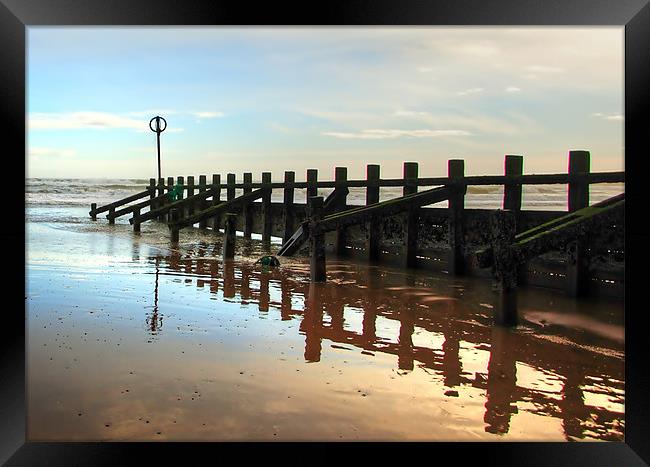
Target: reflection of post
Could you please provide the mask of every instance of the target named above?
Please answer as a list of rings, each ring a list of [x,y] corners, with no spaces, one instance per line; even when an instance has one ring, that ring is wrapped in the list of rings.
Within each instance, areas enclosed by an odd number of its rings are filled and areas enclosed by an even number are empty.
[[[331,318],[331,324],[333,335],[339,335],[342,333],[344,325],[344,301],[338,296],[336,288],[329,288],[329,299],[325,310]],[[322,297],[324,302],[327,297]]]
[[[399,335],[398,362],[398,368],[404,370],[413,370],[414,366],[414,361],[412,337],[414,330],[414,321],[411,310],[407,309],[403,309],[399,311],[400,328]]]
[[[569,441],[569,437],[581,439],[584,438],[584,429],[583,422],[589,415],[589,411],[585,408],[584,401],[584,395],[580,386],[583,382],[584,374],[576,374],[577,369],[570,369],[567,373],[563,388],[563,398],[559,405],[562,412],[562,423],[565,436]]]
[[[460,386],[461,380],[461,375],[462,367],[459,355],[459,339],[457,333],[451,330],[444,333],[445,339],[442,348],[444,354],[443,357],[443,376],[445,386],[450,387]]]
[[[235,295],[235,288],[234,267],[234,263],[231,261],[225,261],[223,264],[223,282],[223,294],[225,298],[233,298]]]
[[[368,296],[363,303],[363,308],[364,312],[362,326],[363,331],[364,342],[372,346],[376,340],[376,325],[377,309],[374,301]]]
[[[148,326],[149,331],[154,334],[159,331],[162,326],[162,316],[159,317],[158,312],[158,298],[159,276],[159,259],[156,258],[155,282],[154,293],[154,303],[152,315],[146,319]]]
[[[270,298],[269,288],[270,274],[264,272],[260,274],[260,291],[258,308],[260,312],[261,311],[268,312],[269,308],[269,304]]]
[[[218,294],[218,262],[216,261],[211,261],[210,264],[210,277],[211,275],[210,284],[210,292],[214,294]]]
[[[498,327],[492,327],[490,358],[488,368],[488,378],[484,420],[487,424],[484,431],[496,434],[504,434],[508,432],[511,415],[517,409],[510,406],[516,387],[516,360],[512,354],[512,348],[509,344],[508,340],[510,333],[509,329]]]
[[[251,299],[250,284],[251,273],[250,269],[242,267],[241,274],[241,278],[240,293],[242,301],[247,301]]]
[[[321,334],[323,310],[322,295],[321,285],[312,283],[310,286],[305,305],[305,309],[303,319],[299,329],[305,333],[305,348],[304,357],[307,362],[316,362],[320,361],[322,345],[321,340]]]
[[[282,321],[291,319],[292,302],[291,291],[288,282],[283,276],[281,279],[281,317]]]

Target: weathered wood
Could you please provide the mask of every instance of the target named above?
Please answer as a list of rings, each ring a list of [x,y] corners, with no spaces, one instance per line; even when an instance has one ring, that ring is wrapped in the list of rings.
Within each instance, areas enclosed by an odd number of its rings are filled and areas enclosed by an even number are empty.
[[[506,181],[504,185],[503,210],[510,210],[517,213],[521,210],[522,196],[522,187],[521,183],[513,182],[512,179],[523,174],[523,157],[519,155],[506,155],[504,163]]]
[[[136,232],[140,232],[141,230],[141,226],[140,222],[134,222],[133,225],[133,231]],[[133,213],[135,218],[136,217],[140,215],[140,208],[134,208]]]
[[[259,189],[247,194],[222,203],[218,205],[209,207],[201,211],[195,213],[191,216],[178,220],[177,227],[182,228],[190,226],[204,219],[208,219],[216,215],[221,214],[230,210],[239,209],[245,205],[263,197],[264,193],[264,189]]]
[[[247,205],[243,207],[244,221],[244,228],[243,230],[245,238],[251,238],[252,234],[253,219],[251,205]],[[243,195],[251,193],[252,173],[248,172],[243,174]]]
[[[329,215],[323,217],[322,221],[318,224],[317,229],[324,232],[331,231],[342,225],[347,226],[366,222],[373,216],[380,216],[385,217],[406,211],[414,206],[419,207],[439,202],[449,198],[450,190],[446,187],[439,187],[410,195],[392,199],[369,206],[364,206]]]
[[[150,198],[152,201],[153,204],[153,199],[154,199],[156,195],[155,190],[156,181],[155,178],[150,178],[149,180]]]
[[[199,175],[199,194],[206,192],[206,175]],[[198,209],[201,210],[207,206],[204,199],[198,199],[197,202]],[[199,223],[199,229],[206,229],[208,223],[204,220]]]
[[[220,174],[212,174],[212,186],[213,194],[211,206],[215,206],[221,203],[221,179]],[[220,220],[220,216],[217,215],[212,218],[212,228],[215,233],[219,233],[219,227],[221,224]]]
[[[417,260],[416,256],[418,231],[419,214],[419,210],[417,206],[412,206],[407,210],[404,234],[405,241],[404,248],[404,265],[411,268],[416,266]],[[403,195],[405,196],[417,193],[418,164],[415,162],[404,162],[403,167],[403,174],[404,180]]]
[[[167,180],[167,193],[171,192],[173,188],[174,184],[174,177],[168,177]]]
[[[132,213],[136,209],[140,209],[149,206],[151,210],[151,204],[156,202],[161,201],[167,197],[167,194],[163,194],[162,196],[157,196],[152,199],[148,200],[142,202],[127,206],[119,210],[115,210],[112,214],[108,213],[107,218],[116,218],[126,214]]]
[[[183,188],[180,192],[180,199],[181,201],[184,197],[185,186],[184,185],[184,177],[182,176],[178,176],[177,179],[177,184],[182,186]]]
[[[289,240],[293,234],[295,227],[294,199],[295,193],[294,185],[295,181],[295,172],[291,171],[285,171],[284,178],[283,206],[284,222],[284,227],[283,244]]]
[[[146,213],[140,215],[138,221],[143,222],[167,213],[173,208],[179,209],[179,213],[183,211],[189,205],[204,200],[213,194],[212,187],[211,189],[181,200],[167,203],[163,206],[157,209],[153,209]],[[125,208],[123,214],[129,211],[132,207],[145,207],[146,203],[142,203]],[[159,198],[166,198],[166,194]],[[129,222],[133,225],[132,218]]]
[[[318,194],[317,185],[318,187],[318,183],[317,176],[318,178],[318,173],[317,169],[308,169],[306,177],[306,195],[307,201],[311,197],[317,196]],[[334,182],[332,182],[332,186],[334,187]]]
[[[346,247],[347,241],[346,227],[342,226],[337,228],[334,248],[337,256],[347,256],[347,251]],[[347,167],[335,167],[335,190],[341,191],[345,187],[345,183],[347,180]],[[346,192],[337,198],[335,209],[338,211],[342,211],[346,209],[347,199],[347,192],[350,190],[346,190]]]
[[[89,211],[89,215],[92,217],[103,212],[109,211],[111,208],[115,208],[136,200],[146,197],[146,196],[155,197],[155,192],[153,196],[151,196],[153,192],[152,187],[148,187],[147,190],[130,196],[123,199],[103,206],[98,208],[93,209],[91,204],[91,211]]]
[[[170,211],[170,225],[172,225],[179,220],[180,216],[180,211],[176,208],[172,208]],[[180,242],[179,241],[179,229],[177,228],[171,227],[171,242],[176,243]]]
[[[491,221],[492,247],[494,258],[494,266],[493,271],[498,298],[494,307],[494,318],[495,324],[505,326],[515,326],[517,322],[517,275],[516,260],[513,254],[511,246],[515,238],[516,231],[514,214],[510,211],[498,210],[493,213]]]
[[[381,239],[380,218],[376,216],[371,216],[367,226],[368,234],[367,247],[369,260],[374,261],[378,260],[380,256],[380,243]],[[380,195],[379,183],[380,173],[380,165],[368,164],[366,169],[368,185],[366,191],[366,206],[379,203]]]
[[[224,220],[225,231],[224,235],[223,242],[222,256],[224,260],[233,259],[235,251],[236,231],[236,223],[237,213],[225,213]]]
[[[326,282],[326,260],[324,232],[317,231],[316,227],[321,220],[323,203],[323,197],[315,196],[308,198],[308,205],[310,249],[310,282]]]
[[[450,194],[448,206],[449,217],[448,222],[448,243],[449,247],[448,266],[448,270],[451,275],[459,276],[464,274],[465,270],[465,262],[464,253],[465,249],[464,240],[464,198],[466,190],[466,186],[459,183],[464,176],[464,160],[448,160],[448,173],[451,193]]]
[[[194,176],[187,176],[187,197],[188,199],[194,196],[195,188],[195,181]],[[194,208],[193,204],[185,204],[184,211],[186,216],[190,216],[194,213]]]
[[[228,174],[227,175],[227,200],[229,201],[235,198],[235,174],[231,173],[230,173]]]
[[[271,179],[272,175],[271,172],[263,172],[262,175],[263,190],[262,205],[262,215],[263,219],[262,238],[262,242],[270,242],[272,229],[272,221],[271,202],[272,196]]]
[[[575,297],[586,296],[588,292],[589,281],[588,280],[588,258],[587,249],[582,240],[577,240],[567,245],[566,293],[570,296]],[[585,181],[578,180],[570,183],[568,187],[568,206],[569,212],[574,212],[589,206],[589,184]],[[568,170],[570,175],[584,175],[590,172],[590,153],[587,151],[569,151],[569,157]]]
[[[609,228],[611,222],[622,222],[625,203],[625,195],[624,193],[540,225],[516,235],[511,246],[513,254],[518,264],[527,261],[556,248],[565,247],[568,243],[577,239],[584,238],[592,233],[594,229]],[[480,267],[487,267],[494,264],[494,253],[490,247],[476,253],[478,262]]]
[[[157,182],[157,195],[153,202],[154,202],[157,207],[161,207],[165,205],[168,198],[164,194],[165,183],[163,178],[159,178]],[[158,217],[158,220],[165,221],[164,214]]]
[[[116,224],[115,223],[115,209],[116,208],[112,207],[109,209],[109,213],[107,216],[110,225]]]
[[[97,204],[95,203],[91,203],[91,208],[90,212],[91,218],[94,222],[95,221],[97,220],[95,212],[97,208]]]

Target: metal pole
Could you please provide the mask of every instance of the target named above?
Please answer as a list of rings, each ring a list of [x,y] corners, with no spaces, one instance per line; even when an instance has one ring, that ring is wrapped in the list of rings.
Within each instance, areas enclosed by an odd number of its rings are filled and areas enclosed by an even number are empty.
[[[157,116],[151,119],[149,123],[149,128],[157,134],[157,150],[158,172],[158,180],[161,180],[162,176],[161,175],[161,168],[160,145],[160,133],[166,129],[167,125],[166,121],[163,117]],[[161,119],[165,126],[161,127]],[[155,119],[155,129],[152,125]]]

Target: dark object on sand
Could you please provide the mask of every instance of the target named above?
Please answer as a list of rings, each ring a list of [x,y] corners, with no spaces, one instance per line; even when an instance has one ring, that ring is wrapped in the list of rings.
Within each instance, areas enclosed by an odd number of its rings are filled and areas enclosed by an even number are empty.
[[[275,267],[280,266],[280,263],[278,259],[274,256],[263,256],[255,262],[255,264],[259,263],[263,265],[264,266],[268,266]]]

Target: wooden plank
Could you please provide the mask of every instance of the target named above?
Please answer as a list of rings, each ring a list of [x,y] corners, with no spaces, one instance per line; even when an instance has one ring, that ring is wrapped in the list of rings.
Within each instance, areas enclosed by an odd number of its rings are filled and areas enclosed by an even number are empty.
[[[439,202],[448,199],[450,191],[447,187],[439,187],[410,195],[385,201],[369,206],[364,206],[325,216],[319,224],[317,228],[325,232],[334,230],[340,225],[353,225],[368,221],[374,215],[385,217],[393,215],[407,210],[412,206],[420,207]]]
[[[569,296],[576,297],[586,296],[588,292],[589,281],[588,274],[588,259],[587,250],[583,241],[577,240],[567,245],[566,291]],[[579,180],[569,183],[568,191],[568,206],[569,212],[574,212],[589,206],[589,184],[584,181]],[[569,151],[569,175],[584,175],[590,172],[590,153],[587,151]]]
[[[295,179],[295,172],[291,171],[285,171],[284,178],[283,206],[284,222],[284,226],[283,245],[291,238],[295,228],[295,220],[294,203],[295,191],[294,187]]]
[[[507,180],[504,184],[503,209],[506,210],[510,210],[517,213],[521,210],[522,198],[522,184],[513,181],[514,178],[523,174],[523,157],[519,155],[506,155],[504,163],[505,175]]]
[[[310,282],[326,282],[326,257],[324,232],[319,232],[316,228],[322,217],[323,197],[316,196],[308,198],[309,231],[310,245]]]
[[[346,188],[345,183],[347,180],[347,167],[335,167],[335,189],[343,195],[337,197],[336,204],[334,208],[337,211],[342,211],[346,209],[347,195],[348,190],[343,194],[340,189]],[[346,228],[342,226],[336,229],[335,243],[334,247],[336,255],[341,256],[347,256],[347,251],[346,247],[347,241]]]
[[[229,210],[238,209],[245,205],[263,197],[264,193],[263,188],[252,192],[246,195],[241,196],[222,203],[218,205],[209,207],[190,216],[179,220],[177,223],[173,224],[179,228],[188,227],[204,219],[208,219],[218,214],[221,214]]]
[[[307,178],[306,187],[307,191],[306,193],[307,201],[311,197],[317,196],[317,188],[318,180],[317,182],[318,173],[317,169],[307,169]],[[332,182],[332,187],[334,187],[334,182]]]
[[[88,214],[92,217],[103,212],[109,211],[111,208],[115,208],[131,202],[151,195],[152,191],[150,187],[147,190],[108,204],[98,208],[93,209],[91,204],[91,209]]]
[[[230,173],[228,174],[227,175],[227,200],[229,201],[235,198],[235,174],[231,173]]]
[[[206,175],[199,175],[199,194],[204,193],[207,188],[207,179]],[[207,205],[204,203],[205,199],[198,199],[197,202],[197,208],[200,210],[204,209]],[[206,229],[207,225],[206,220],[199,222],[199,229]]]
[[[369,260],[374,261],[378,260],[380,256],[380,246],[381,236],[380,223],[381,219],[377,216],[371,216],[370,220],[367,225],[368,233],[367,247]],[[366,191],[366,206],[379,203],[380,195],[379,183],[380,173],[380,165],[368,164],[366,169],[368,183]]]
[[[419,211],[418,206],[411,206],[407,211],[406,221],[404,235],[405,239],[404,252],[404,265],[411,268],[416,267],[417,261],[416,255],[417,251],[418,224],[419,220]],[[418,164],[415,162],[403,162],[403,174],[404,180],[403,195],[406,196],[417,193]]]
[[[494,276],[499,295],[494,308],[494,316],[495,324],[505,326],[515,326],[517,322],[517,275],[516,260],[513,254],[511,246],[514,241],[516,232],[514,212],[505,210],[498,210],[492,214],[491,224],[492,248],[494,256]]]
[[[237,213],[225,213],[224,226],[225,232],[224,236],[222,254],[222,258],[225,260],[234,259],[236,236],[236,223]]]
[[[191,204],[209,197],[213,194],[212,188],[206,191],[178,201],[168,203],[157,209],[153,209],[146,213],[140,215],[137,220],[141,223],[169,212],[173,208],[179,209],[179,214]],[[130,223],[133,224],[134,219],[130,219]],[[167,197],[166,193],[162,198]],[[144,207],[143,205],[138,207]]]
[[[90,215],[92,220],[95,221],[97,220],[95,210],[96,212],[97,206],[97,204],[95,203],[91,203],[91,209],[89,213]]]
[[[181,201],[184,197],[185,186],[184,185],[185,181],[184,180],[184,176],[177,176],[177,184],[182,186],[183,188],[180,192],[180,199]]]
[[[271,203],[272,196],[271,179],[272,175],[271,172],[262,172],[262,179],[263,187],[261,190],[263,191],[262,202],[262,215],[263,219],[262,240],[264,242],[270,242],[272,229],[272,220]]]
[[[212,186],[213,194],[212,201],[210,205],[213,206],[217,205],[221,203],[221,179],[220,174],[212,174]],[[219,215],[212,217],[212,223],[211,227],[215,233],[219,233],[219,227],[221,224]]]
[[[112,214],[107,215],[107,218],[113,217],[114,218],[120,217],[120,216],[134,212],[135,209],[141,209],[145,207],[149,206],[153,203],[160,201],[167,197],[167,194],[163,194],[162,196],[158,196],[154,198],[138,203],[128,206],[119,210],[113,211]]]
[[[253,222],[251,206],[249,205],[245,205],[243,210],[244,216],[244,228],[243,230],[245,238],[251,238],[252,232],[252,226]],[[250,185],[252,182],[252,172],[247,172],[243,174],[243,194],[249,194],[252,190]]]
[[[134,222],[133,225],[133,231],[139,233],[141,230],[140,223],[138,222]],[[136,217],[140,215],[140,208],[134,208],[133,213],[135,218]]]
[[[464,198],[467,186],[462,184],[464,175],[464,160],[456,159],[448,161],[448,172],[450,187],[450,194],[448,208],[449,215],[448,220],[448,243],[449,247],[448,266],[448,270],[451,275],[458,276],[463,275],[465,271],[465,262],[464,253],[465,249],[464,240]]]

